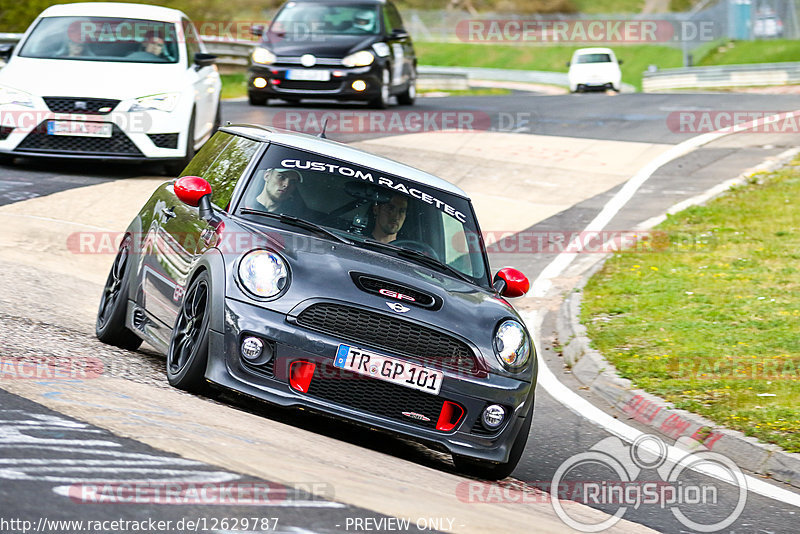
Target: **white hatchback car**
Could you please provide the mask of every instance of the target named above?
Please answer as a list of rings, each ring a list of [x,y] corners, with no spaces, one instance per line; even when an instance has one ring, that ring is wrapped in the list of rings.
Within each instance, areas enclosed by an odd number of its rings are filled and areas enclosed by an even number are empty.
[[[623,61],[618,61],[613,51],[608,48],[585,48],[576,50],[568,64],[569,68],[568,74],[569,88],[571,92],[576,92],[593,89],[612,89],[619,92],[621,85],[621,73],[619,65]]]
[[[214,56],[208,54],[193,25],[181,11],[155,6],[119,3],[77,3],[49,7],[33,22],[13,51],[6,51],[7,64],[0,72],[0,160],[10,161],[15,156],[90,158],[129,160],[164,160],[169,172],[178,174],[220,124],[220,101],[221,83]]]

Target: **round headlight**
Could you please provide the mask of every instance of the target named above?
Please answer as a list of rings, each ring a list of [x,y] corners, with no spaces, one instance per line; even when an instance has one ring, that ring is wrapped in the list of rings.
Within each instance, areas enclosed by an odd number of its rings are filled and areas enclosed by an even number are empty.
[[[509,368],[518,369],[525,365],[530,357],[531,349],[530,341],[523,327],[519,322],[512,320],[507,320],[500,324],[495,335],[494,344],[495,351],[502,364]]]
[[[256,297],[267,298],[277,295],[284,289],[288,282],[288,270],[284,261],[280,256],[272,252],[264,250],[255,250],[246,254],[240,262],[238,270],[239,278],[245,289]]]
[[[265,48],[260,47],[256,47],[253,51],[251,57],[254,63],[263,64],[271,64],[275,62],[277,58],[274,53],[269,50]]]

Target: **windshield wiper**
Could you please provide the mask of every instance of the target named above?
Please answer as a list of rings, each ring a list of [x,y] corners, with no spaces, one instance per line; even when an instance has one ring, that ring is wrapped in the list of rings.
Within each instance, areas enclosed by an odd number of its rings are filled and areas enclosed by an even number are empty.
[[[414,250],[396,246],[389,243],[385,243],[370,239],[368,239],[358,243],[386,250],[393,252],[401,256],[412,259],[441,271],[444,271],[470,284],[475,284],[474,280],[470,279],[468,276],[454,268],[424,253]]]
[[[243,208],[238,211],[242,214],[255,215],[263,216],[275,219],[285,224],[294,226],[308,230],[342,243],[353,245],[351,241],[329,230],[324,227],[303,219],[283,214],[270,212],[248,208]]]

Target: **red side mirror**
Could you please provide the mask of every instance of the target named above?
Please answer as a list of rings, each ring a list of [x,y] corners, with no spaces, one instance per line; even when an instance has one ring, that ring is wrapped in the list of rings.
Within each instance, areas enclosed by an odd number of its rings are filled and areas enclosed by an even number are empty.
[[[530,288],[530,283],[528,279],[523,273],[516,269],[510,267],[506,267],[498,271],[494,278],[493,284],[496,290],[504,297],[512,298],[524,296]]]
[[[185,176],[176,180],[174,187],[174,191],[176,195],[181,201],[190,206],[195,207],[199,205],[201,198],[212,193],[211,185],[205,179],[195,176]]]

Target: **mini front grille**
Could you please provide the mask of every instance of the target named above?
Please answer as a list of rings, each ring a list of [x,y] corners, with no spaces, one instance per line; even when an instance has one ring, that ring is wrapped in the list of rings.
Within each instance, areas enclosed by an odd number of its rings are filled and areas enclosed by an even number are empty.
[[[358,308],[329,303],[311,305],[298,316],[297,322],[300,326],[325,333],[356,343],[391,353],[410,357],[435,368],[448,369],[473,374],[479,370],[473,353],[465,343],[450,336],[412,322]]]
[[[119,104],[119,100],[95,98],[55,97],[44,97],[45,102],[51,111],[58,113],[83,114],[108,114]]]
[[[178,145],[178,133],[168,133],[166,134],[147,134],[155,146],[161,148],[176,149]]]
[[[4,126],[0,126],[0,141],[5,139],[13,132],[14,128],[12,127]]]
[[[435,427],[444,402],[442,397],[422,392],[409,388],[349,372],[326,365],[318,365],[309,387],[308,395],[326,400],[336,404],[431,429]],[[423,415],[428,421],[421,418],[402,415],[405,413]]]
[[[54,135],[47,135],[46,120],[30,133],[17,147],[14,151],[25,152],[44,152],[98,156],[120,156],[143,157],[142,153],[123,131],[113,124],[111,137],[97,137]]]
[[[354,283],[361,289],[366,292],[374,294],[387,298],[394,298],[404,303],[421,307],[438,309],[442,304],[433,296],[416,289],[390,281],[358,273],[351,273]],[[401,298],[393,297],[391,293],[403,295],[411,298]],[[381,290],[385,290],[390,293],[381,293]]]

